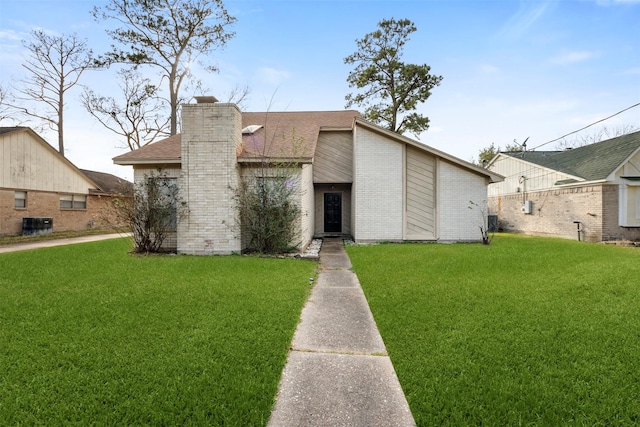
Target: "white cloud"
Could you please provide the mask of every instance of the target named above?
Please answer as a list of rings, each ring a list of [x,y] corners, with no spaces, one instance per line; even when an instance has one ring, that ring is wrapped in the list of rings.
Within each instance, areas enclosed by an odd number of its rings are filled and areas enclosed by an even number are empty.
[[[501,70],[497,67],[489,64],[481,64],[479,67],[481,72],[485,73],[486,74],[493,74],[498,72]]]
[[[4,41],[15,42],[19,42],[23,39],[22,38],[16,31],[12,30],[0,30],[0,40]]]
[[[598,52],[584,51],[570,51],[568,52],[564,52],[552,58],[551,61],[552,63],[562,65],[571,64],[585,61],[598,56]]]
[[[524,1],[520,2],[520,7],[517,13],[511,16],[501,29],[498,34],[499,37],[503,37],[511,39],[515,39],[520,37],[541,18],[550,6],[551,1]]]
[[[608,6],[612,4],[640,4],[640,0],[596,0],[596,4],[600,5],[601,6]]]
[[[628,69],[623,71],[621,74],[626,75],[640,75],[640,67],[638,67],[636,68]]]
[[[265,82],[271,84],[279,84],[291,78],[291,73],[285,70],[279,70],[274,68],[268,67],[262,67],[257,70],[260,79]]]

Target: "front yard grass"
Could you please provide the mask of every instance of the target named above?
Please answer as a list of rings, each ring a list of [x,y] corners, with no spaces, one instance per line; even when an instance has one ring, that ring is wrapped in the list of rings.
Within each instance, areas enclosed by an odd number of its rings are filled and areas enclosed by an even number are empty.
[[[499,235],[489,247],[476,244],[437,245],[404,244],[400,245],[349,246],[348,251],[418,425],[598,425],[605,426],[640,424],[640,261],[640,249],[581,243],[573,241],[505,235]]]
[[[290,343],[316,267],[315,263],[288,259],[265,259],[250,257],[131,256],[127,254],[130,245],[126,238],[107,241],[4,254],[0,256],[0,425],[264,425],[269,417]]]

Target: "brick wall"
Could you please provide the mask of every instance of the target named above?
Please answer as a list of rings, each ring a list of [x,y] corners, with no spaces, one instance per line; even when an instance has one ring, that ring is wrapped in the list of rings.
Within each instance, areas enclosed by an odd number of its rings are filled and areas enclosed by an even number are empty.
[[[403,145],[389,140],[384,136],[363,128],[357,128],[354,144],[353,225],[352,233],[355,241],[366,241],[379,240],[399,241],[403,239]]]
[[[219,254],[228,254],[241,251],[241,240],[238,234],[237,219],[233,198],[233,189],[237,188],[239,180],[239,168],[236,155],[241,142],[241,113],[236,105],[219,103],[184,104],[182,112],[182,172],[178,183],[182,199],[187,200],[189,213],[187,217],[178,223],[178,238],[177,245],[179,253],[200,255]]]
[[[582,230],[581,239],[587,241],[601,241],[603,228],[603,185],[593,185],[591,186],[570,188],[499,196],[490,198],[489,210],[491,214],[497,214],[500,228],[504,230],[528,234],[559,237],[573,239],[578,238],[576,221],[580,221]],[[533,209],[531,214],[522,213],[523,200],[531,200]]]
[[[482,241],[482,235],[478,226],[484,225],[484,217],[487,213],[486,205],[487,197],[487,191],[486,178],[469,172],[451,163],[441,160],[437,167],[437,175],[438,191],[437,196],[438,240],[443,242],[452,241]],[[479,206],[470,206],[470,200]]]
[[[620,193],[617,185],[608,185],[603,187],[603,205],[608,207],[604,211],[602,225],[602,241],[609,241],[626,240],[635,241],[640,241],[640,227],[619,227],[619,214],[618,210]]]
[[[80,210],[68,210],[60,209],[60,194],[53,192],[27,191],[27,209],[15,209],[14,189],[0,189],[0,235],[17,235],[22,234],[22,218],[27,217],[42,217],[53,218],[53,231],[84,230],[91,228],[109,228],[113,225],[117,225],[115,212],[110,209],[112,196],[106,195],[87,195],[87,208]]]

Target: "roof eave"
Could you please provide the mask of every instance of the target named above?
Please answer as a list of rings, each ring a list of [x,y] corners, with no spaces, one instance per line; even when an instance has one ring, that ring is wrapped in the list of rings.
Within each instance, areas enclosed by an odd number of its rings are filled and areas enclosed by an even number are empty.
[[[243,164],[258,164],[262,163],[269,164],[284,164],[288,163],[293,164],[309,164],[313,163],[313,158],[309,157],[248,157],[238,157],[237,162]]]
[[[565,188],[580,187],[590,185],[596,185],[606,183],[609,181],[606,179],[599,179],[597,180],[588,180],[569,183],[566,184],[554,185],[555,188]]]
[[[132,160],[113,158],[113,163],[119,165],[125,166],[142,165],[167,164],[176,164],[181,165],[181,159],[152,159],[136,160]]]

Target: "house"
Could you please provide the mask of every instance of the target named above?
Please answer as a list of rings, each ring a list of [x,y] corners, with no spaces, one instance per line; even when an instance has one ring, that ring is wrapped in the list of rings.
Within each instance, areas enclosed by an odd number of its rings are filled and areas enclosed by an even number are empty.
[[[24,218],[48,218],[46,232],[105,227],[115,219],[109,217],[108,202],[115,193],[132,193],[132,184],[113,175],[79,169],[50,145],[29,127],[0,127],[0,235],[14,235],[23,233]]]
[[[563,151],[533,151],[500,153],[486,166],[490,171],[506,176],[503,182],[489,184],[489,214],[497,215],[499,227],[506,231],[584,240],[594,242],[622,240],[640,240],[640,131],[585,146]]]
[[[273,164],[287,162],[296,166],[296,185],[300,187],[298,203],[303,213],[299,226],[301,246],[306,246],[314,236],[350,236],[358,242],[387,241],[432,241],[437,242],[482,241],[478,225],[484,224],[483,212],[469,210],[470,200],[481,205],[487,202],[487,184],[501,180],[499,175],[367,122],[355,111],[283,112],[242,113],[236,105],[217,102],[214,97],[197,97],[197,103],[183,105],[181,133],[114,158],[116,164],[133,166],[136,183],[159,169],[178,186],[181,198],[188,206],[187,217],[178,222],[174,238],[167,241],[169,246],[184,254],[223,254],[240,252],[247,244],[238,234],[234,190],[249,175],[258,173],[268,177]]]

